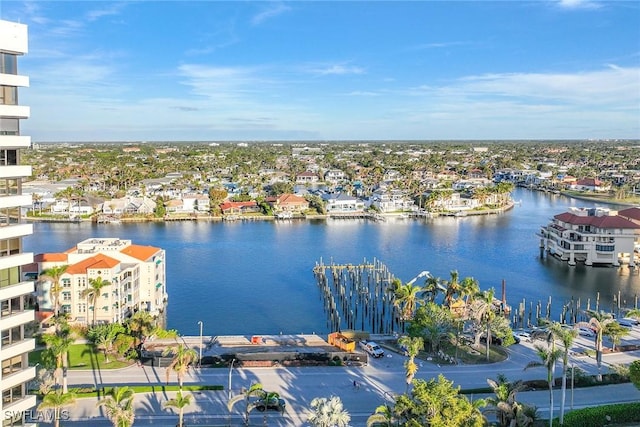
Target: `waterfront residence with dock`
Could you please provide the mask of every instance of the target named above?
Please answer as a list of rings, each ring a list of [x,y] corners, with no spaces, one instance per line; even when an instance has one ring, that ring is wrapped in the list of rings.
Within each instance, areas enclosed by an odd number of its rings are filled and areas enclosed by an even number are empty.
[[[595,264],[602,265],[620,266],[620,258],[628,258],[629,267],[634,267],[636,262],[634,251],[634,245],[640,237],[640,225],[620,215],[616,211],[599,208],[575,208],[571,207],[567,212],[556,215],[548,225],[542,227],[540,233],[540,247],[550,254],[558,257],[570,265],[575,265],[579,261],[590,267]]]
[[[122,321],[138,310],[147,311],[156,316],[164,309],[167,300],[165,262],[165,250],[156,247],[133,244],[131,240],[124,240],[117,238],[91,238],[78,243],[76,247],[61,253],[45,253],[36,255],[34,264],[29,265],[25,274],[41,278],[36,283],[36,289],[40,311],[51,310],[54,299],[51,289],[53,285],[51,278],[42,277],[43,272],[53,267],[67,266],[59,278],[60,291],[58,295],[61,311],[69,315],[71,322],[87,325],[93,320],[93,310],[97,310],[95,316],[97,322],[109,323]],[[91,281],[99,278],[108,283],[97,297],[94,305],[91,298],[83,295],[83,291],[90,287]]]

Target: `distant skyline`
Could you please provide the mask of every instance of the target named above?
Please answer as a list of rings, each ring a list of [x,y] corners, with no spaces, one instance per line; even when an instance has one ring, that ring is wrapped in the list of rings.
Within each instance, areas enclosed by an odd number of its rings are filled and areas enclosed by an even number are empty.
[[[352,1],[178,1],[101,2],[97,1],[24,1],[0,0],[0,18],[29,25],[29,53],[19,60],[19,73],[30,75],[30,88],[20,89],[20,103],[31,107],[31,118],[21,123],[21,132],[37,142],[130,141],[351,140],[640,139],[640,2],[628,1],[551,0],[547,1]]]

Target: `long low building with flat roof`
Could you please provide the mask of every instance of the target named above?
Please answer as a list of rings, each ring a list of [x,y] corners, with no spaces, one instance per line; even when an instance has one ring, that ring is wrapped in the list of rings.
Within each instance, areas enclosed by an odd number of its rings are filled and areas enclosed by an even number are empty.
[[[634,244],[640,236],[640,225],[620,215],[617,211],[599,208],[570,208],[569,211],[554,216],[552,221],[547,225],[542,227],[539,235],[541,248],[571,265],[581,262],[590,267],[595,264],[619,266],[622,258],[627,259],[630,267],[635,267]]]
[[[40,311],[55,311],[56,297],[52,292],[52,278],[46,276],[46,271],[53,267],[66,266],[65,271],[59,277],[58,309],[69,316],[71,322],[83,324],[120,322],[140,310],[156,315],[163,311],[167,300],[165,262],[165,251],[159,248],[133,244],[131,240],[124,240],[117,238],[91,238],[79,243],[73,248],[61,253],[45,253],[36,255],[32,264],[25,274],[37,277],[37,297]],[[110,283],[101,289],[95,300],[85,292],[97,278]]]

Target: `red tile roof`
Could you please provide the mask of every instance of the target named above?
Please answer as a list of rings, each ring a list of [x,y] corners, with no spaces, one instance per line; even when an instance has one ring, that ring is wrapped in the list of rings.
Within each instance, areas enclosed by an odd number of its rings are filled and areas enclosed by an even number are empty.
[[[68,257],[66,253],[41,253],[43,254],[38,254],[34,256],[34,262],[68,262]]]
[[[634,223],[618,215],[612,216],[581,216],[575,215],[569,212],[565,212],[554,216],[555,219],[567,223],[575,225],[591,225],[599,228],[608,229],[640,229],[640,225]]]
[[[117,260],[100,253],[92,257],[86,259],[75,264],[71,265],[67,268],[66,273],[71,274],[86,274],[88,269],[110,269],[121,263]]]
[[[152,257],[158,253],[161,249],[154,247],[150,246],[134,245],[130,245],[120,251],[122,253],[128,255],[141,261],[150,261]]]
[[[584,179],[580,179],[576,181],[576,185],[589,186],[597,187],[598,186],[602,186],[603,184],[604,183],[596,178],[586,178]]]
[[[252,207],[257,207],[257,202],[255,201],[233,202],[235,201],[226,201],[220,204],[220,206],[221,210],[225,210],[233,208]]]
[[[622,210],[618,211],[619,215],[629,219],[636,220],[640,221],[640,207],[632,207]]]

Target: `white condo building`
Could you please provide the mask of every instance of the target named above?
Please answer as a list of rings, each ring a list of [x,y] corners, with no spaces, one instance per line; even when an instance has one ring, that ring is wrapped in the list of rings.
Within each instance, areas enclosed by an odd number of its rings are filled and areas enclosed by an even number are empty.
[[[0,346],[0,357],[2,365],[0,384],[2,395],[0,406],[3,427],[30,425],[25,417],[34,411],[36,396],[28,395],[27,385],[35,376],[35,367],[28,368],[28,352],[35,350],[35,340],[30,337],[27,326],[34,321],[34,310],[30,309],[27,302],[34,289],[34,281],[23,280],[22,267],[33,262],[33,254],[22,252],[22,238],[33,233],[33,225],[21,223],[20,208],[31,205],[31,197],[22,195],[21,181],[32,174],[31,167],[20,165],[20,150],[31,146],[30,137],[20,135],[20,122],[30,116],[30,108],[19,104],[18,92],[20,88],[29,86],[29,77],[18,74],[18,58],[28,52],[28,37],[26,25],[0,20],[0,303],[1,307],[0,320],[1,341]]]
[[[34,276],[40,275],[44,270],[59,266],[67,266],[59,281],[60,287],[59,304],[60,312],[67,315],[71,323],[91,325],[95,319],[96,323],[108,323],[121,322],[137,311],[147,311],[156,316],[164,309],[166,301],[165,250],[156,247],[133,244],[131,240],[124,240],[117,238],[91,238],[77,244],[76,247],[61,253],[48,253],[36,255],[34,264],[28,268]],[[54,310],[53,298],[50,294],[51,283],[46,280],[38,281],[38,302],[40,311]],[[99,278],[109,283],[101,291],[95,302],[83,293],[91,284],[91,280]]]
[[[548,225],[542,227],[540,234],[541,239],[540,244],[548,253],[556,256],[574,266],[578,260],[588,266],[596,264],[620,266],[620,259],[627,259],[630,267],[635,267],[634,244],[640,230],[640,225],[633,222],[619,215],[617,211],[598,208],[589,209],[581,208],[570,208],[568,212],[556,215]]]

